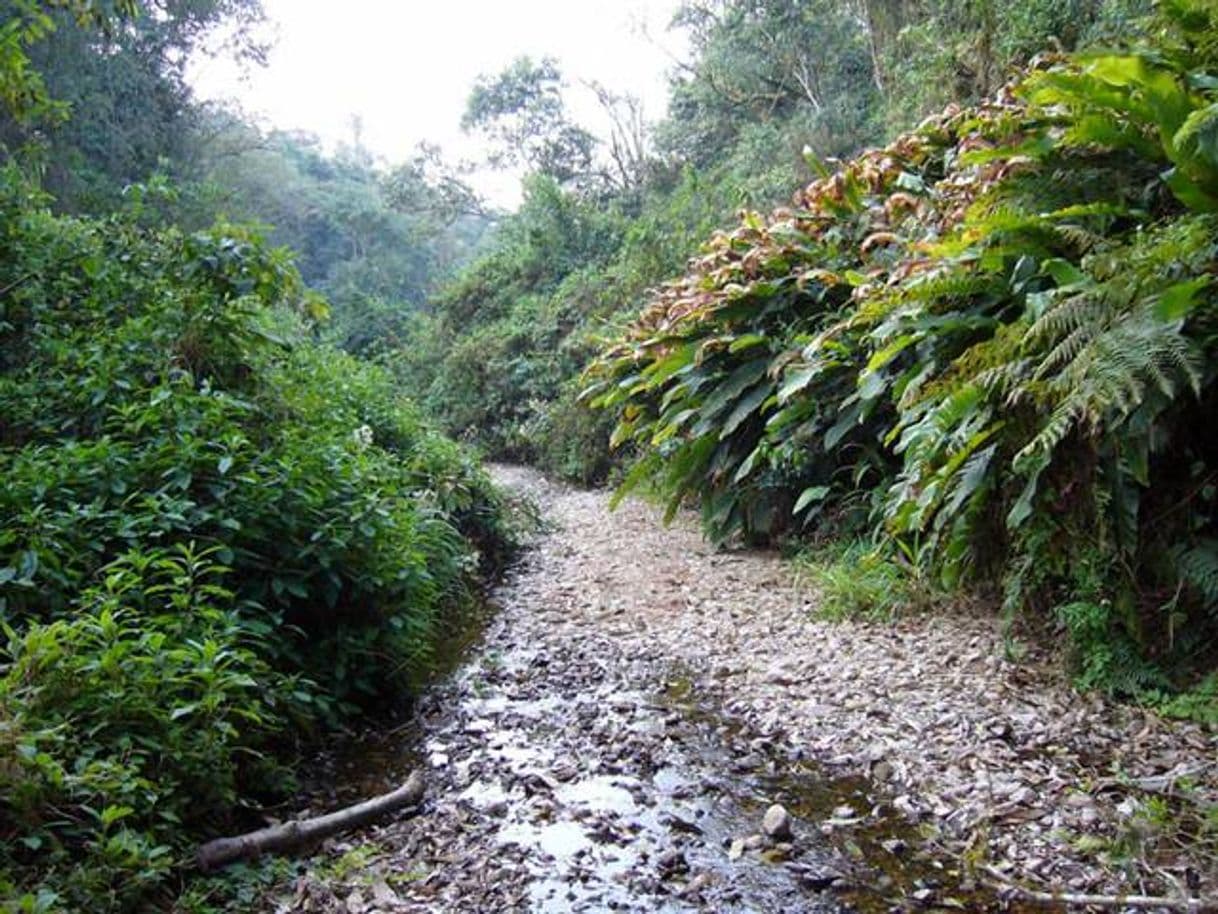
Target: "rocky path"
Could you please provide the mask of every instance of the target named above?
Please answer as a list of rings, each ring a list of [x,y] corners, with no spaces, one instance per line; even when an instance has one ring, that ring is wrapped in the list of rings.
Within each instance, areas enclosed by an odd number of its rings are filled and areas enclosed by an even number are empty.
[[[501,482],[536,499],[550,525],[494,596],[499,611],[466,665],[422,700],[413,726],[374,761],[377,778],[392,783],[409,765],[427,766],[429,798],[420,815],[332,844],[280,910],[348,912],[653,911],[793,912],[1018,909],[988,882],[1012,881],[1073,892],[1217,893],[1214,861],[1192,840],[1218,796],[1218,741],[1198,729],[1074,694],[1032,655],[1006,664],[994,619],[922,618],[883,628],[813,622],[813,596],[796,588],[787,565],[767,552],[714,552],[689,520],[665,529],[648,506],[633,502],[610,514],[606,494],[551,485],[527,469],[496,468]]]

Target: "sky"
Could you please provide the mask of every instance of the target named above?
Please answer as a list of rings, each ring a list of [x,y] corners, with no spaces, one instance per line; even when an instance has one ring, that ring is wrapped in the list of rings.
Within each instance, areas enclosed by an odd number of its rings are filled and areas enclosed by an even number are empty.
[[[681,34],[666,29],[679,0],[342,0],[262,0],[270,21],[268,36],[274,43],[266,67],[246,70],[223,58],[201,58],[192,65],[191,80],[198,94],[208,100],[232,101],[263,126],[305,130],[321,137],[330,148],[354,138],[353,117],[360,119],[362,144],[385,163],[404,161],[422,140],[439,145],[451,160],[482,158],[476,140],[462,134],[459,123],[471,87],[480,75],[495,75],[519,55],[556,57],[570,87],[567,103],[575,119],[595,133],[603,130],[593,98],[580,87],[580,80],[596,80],[612,90],[640,96],[648,120],[658,120],[665,112],[667,73],[685,50]],[[480,171],[470,181],[496,204],[510,207],[518,198],[518,177]]]

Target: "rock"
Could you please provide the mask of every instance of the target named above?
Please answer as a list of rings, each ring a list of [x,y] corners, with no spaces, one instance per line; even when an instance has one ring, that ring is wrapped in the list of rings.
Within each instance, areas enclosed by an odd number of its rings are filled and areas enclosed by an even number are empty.
[[[566,783],[575,779],[579,775],[579,770],[572,764],[565,762],[560,762],[551,772],[554,779],[562,783]]]
[[[371,887],[372,901],[378,906],[382,907],[395,906],[400,902],[399,896],[388,884],[384,879],[378,879],[373,882]]]
[[[1017,789],[1010,794],[1010,801],[1015,804],[1030,805],[1034,802],[1037,796],[1036,792],[1030,787],[1024,786]]]
[[[888,839],[881,842],[881,847],[889,853],[895,856],[899,856],[904,854],[909,847],[904,840],[898,839]]]
[[[842,872],[831,866],[804,866],[800,864],[794,864],[791,868],[801,883],[807,887],[817,891],[835,887],[843,883],[845,878]]]
[[[732,841],[728,851],[729,860],[734,861],[738,860],[742,857],[745,850],[745,839],[737,838]]]
[[[754,834],[743,839],[742,843],[744,850],[758,850],[764,846],[765,840],[761,834]]]
[[[753,753],[749,753],[734,760],[732,764],[732,770],[737,773],[747,773],[755,770],[762,766],[763,760],[759,755]]]
[[[369,904],[358,887],[349,894],[345,900],[345,910],[350,914],[363,914],[369,909]]]
[[[683,888],[680,893],[683,897],[695,896],[701,894],[704,890],[712,885],[714,881],[714,876],[709,872],[703,871],[691,879]]]
[[[790,859],[792,855],[793,847],[790,843],[782,843],[762,851],[761,858],[765,863],[772,864],[781,863]]]
[[[656,859],[656,866],[662,876],[666,878],[681,873],[688,872],[689,866],[684,854],[680,849],[675,847],[664,850]]]
[[[700,826],[677,815],[672,813],[665,813],[660,818],[661,824],[665,825],[672,830],[695,835],[699,835],[703,834],[703,830]]]
[[[792,836],[791,819],[786,809],[780,804],[773,804],[767,809],[762,822],[762,832],[768,837],[777,841],[789,840]]]

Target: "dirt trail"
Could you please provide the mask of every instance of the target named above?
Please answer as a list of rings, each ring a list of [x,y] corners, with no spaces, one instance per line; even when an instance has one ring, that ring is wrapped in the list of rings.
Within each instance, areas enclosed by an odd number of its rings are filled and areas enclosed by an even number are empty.
[[[921,619],[886,628],[812,622],[810,596],[794,586],[788,566],[771,553],[713,551],[688,518],[665,530],[650,507],[633,502],[610,514],[606,495],[549,484],[529,470],[499,467],[499,481],[536,499],[550,525],[493,597],[500,610],[465,666],[423,698],[414,727],[374,762],[379,779],[390,783],[411,765],[426,765],[430,797],[421,815],[336,843],[281,910],[346,912],[653,911],[795,912],[998,909],[999,895],[956,869],[964,850],[1022,881],[1076,891],[1161,890],[1165,869],[1214,893],[1212,863],[1155,847],[1146,839],[1123,870],[1099,862],[1097,852],[1139,829],[1135,801],[1168,794],[1185,811],[1216,797],[1214,736],[1073,694],[1031,657],[1006,665],[996,622],[986,619]],[[763,813],[780,802],[791,815],[792,835],[762,836]]]

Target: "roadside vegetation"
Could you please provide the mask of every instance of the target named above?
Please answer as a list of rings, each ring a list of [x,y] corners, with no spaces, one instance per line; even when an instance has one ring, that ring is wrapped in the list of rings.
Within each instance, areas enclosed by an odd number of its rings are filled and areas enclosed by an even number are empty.
[[[714,540],[788,543],[834,535],[865,544],[804,563],[829,592],[826,611],[885,618],[898,608],[879,594],[914,589],[981,596],[967,605],[1000,606],[1011,624],[1061,632],[1078,684],[1207,718],[1217,617],[1214,448],[1205,418],[1213,410],[1213,211],[1218,192],[1211,139],[1216,9],[1202,0],[1157,3],[1026,4],[1016,13],[988,3],[687,4],[678,17],[692,35],[693,59],[675,72],[669,117],[646,134],[644,165],[625,183],[568,167],[564,177],[538,168],[526,204],[439,298],[412,351],[395,364],[438,415],[491,451],[587,482],[608,479],[666,501],[669,513],[694,503]]]
[[[502,501],[470,453],[443,437],[399,391],[390,372],[318,340],[333,334],[320,283],[308,288],[290,252],[223,218],[198,228],[200,193],[184,193],[157,162],[147,181],[120,185],[121,173],[70,172],[90,184],[52,196],[79,104],[67,109],[50,93],[56,77],[29,68],[44,41],[79,47],[86,58],[55,58],[63,67],[126,65],[169,21],[143,19],[135,5],[73,4],[52,13],[39,4],[16,3],[5,8],[3,92],[9,153],[0,173],[0,619],[0,907],[20,912],[161,910],[171,906],[189,874],[194,846],[204,837],[244,830],[297,789],[292,767],[310,745],[365,713],[397,705],[427,678],[437,646],[462,624],[483,579],[503,562],[513,539]],[[236,15],[230,4],[170,9],[198,27]],[[109,43],[134,45],[108,60],[89,60]],[[217,889],[240,907],[240,881]],[[173,86],[172,71],[153,84]]]

